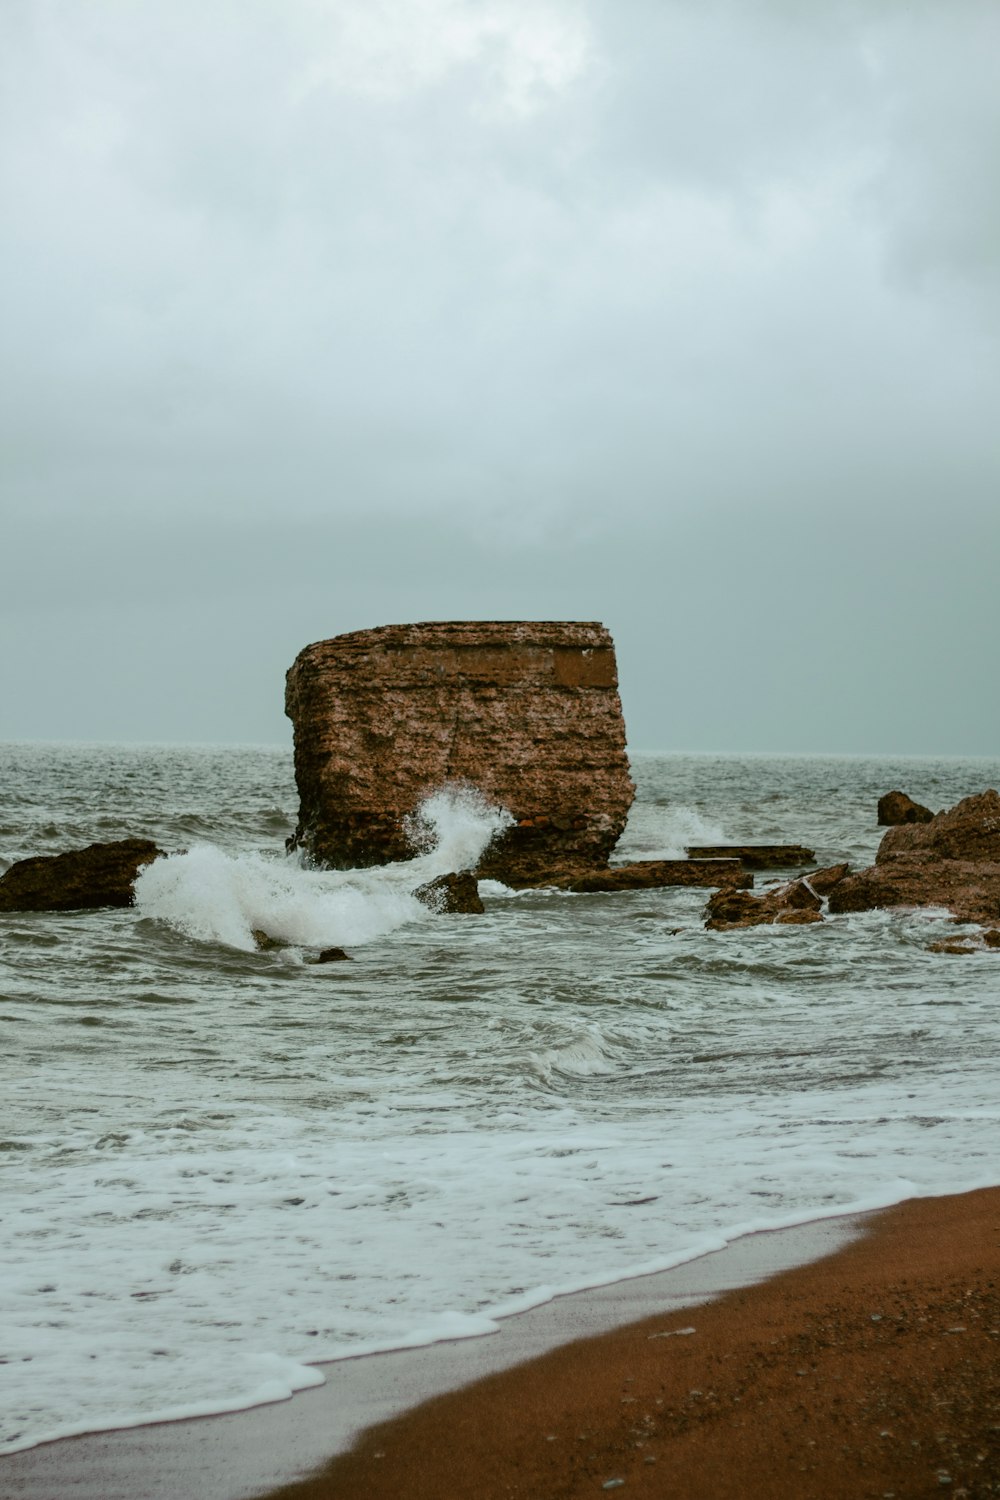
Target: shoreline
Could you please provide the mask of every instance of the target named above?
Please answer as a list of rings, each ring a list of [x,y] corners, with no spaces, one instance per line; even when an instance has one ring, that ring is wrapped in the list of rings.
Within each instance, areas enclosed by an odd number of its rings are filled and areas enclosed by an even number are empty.
[[[325,1364],[326,1383],[283,1402],[240,1412],[66,1439],[0,1458],[0,1494],[9,1500],[166,1500],[189,1495],[206,1500],[338,1500],[349,1493],[370,1500],[507,1500],[516,1496],[577,1500],[614,1487],[655,1500],[671,1493],[698,1500],[842,1500],[844,1496],[911,1500],[943,1492],[964,1500],[1000,1495],[1000,1186],[752,1234],[674,1269],[563,1297],[503,1321],[498,1334]]]
[[[989,1188],[947,1197],[912,1199],[872,1216],[859,1236],[835,1253],[681,1313],[663,1313],[597,1337],[579,1340],[375,1427],[313,1479],[271,1493],[269,1500],[337,1500],[349,1494],[382,1500],[509,1500],[513,1497],[578,1500],[612,1488],[650,1500],[677,1495],[689,1500],[910,1500],[945,1493],[962,1500],[1000,1496],[1000,1188]]]
[[[648,1318],[697,1306],[832,1255],[859,1236],[878,1209],[809,1220],[801,1224],[749,1233],[672,1268],[562,1295],[501,1320],[495,1333],[322,1363],[325,1384],[298,1391],[285,1401],[204,1416],[107,1430],[58,1439],[0,1457],[0,1494],[7,1500],[115,1500],[176,1500],[179,1494],[197,1495],[199,1500],[253,1500],[314,1473],[373,1426],[404,1414],[437,1395],[459,1391],[482,1379],[536,1359],[581,1338],[593,1338]]]

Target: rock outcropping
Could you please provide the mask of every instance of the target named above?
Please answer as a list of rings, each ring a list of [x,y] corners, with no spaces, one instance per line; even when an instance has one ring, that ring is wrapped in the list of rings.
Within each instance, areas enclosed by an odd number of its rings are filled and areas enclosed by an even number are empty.
[[[292,842],[323,866],[370,866],[407,858],[413,853],[404,822],[426,796],[447,782],[466,781],[513,814],[514,825],[497,839],[480,862],[477,873],[525,887],[604,868],[625,823],[635,791],[629,773],[613,643],[602,624],[572,622],[445,622],[380,627],[314,643],[300,653],[287,676],[286,711],[294,723],[296,775],[300,798],[299,823]]]
[[[723,931],[760,925],[802,925],[823,921],[822,900],[847,875],[848,865],[844,863],[813,871],[800,878],[773,886],[758,896],[739,890],[719,890],[710,898],[705,911],[705,927],[711,930]]]
[[[440,915],[461,914],[484,914],[485,908],[479,893],[477,880],[469,870],[457,873],[450,873],[439,877],[417,888],[412,894],[431,910]]]
[[[873,866],[844,878],[830,894],[830,912],[847,912],[897,906],[944,906],[966,921],[989,922],[1000,920],[1000,796],[995,789],[967,798],[923,824],[908,824],[891,828],[883,837]]]
[[[133,899],[133,884],[140,869],[163,853],[154,842],[144,839],[127,839],[106,843],[96,843],[81,849],[50,856],[36,856],[15,863],[0,878],[0,910],[65,910],[129,906]]]
[[[897,826],[906,824],[930,822],[934,815],[930,809],[916,802],[902,791],[894,790],[882,796],[879,800],[877,808],[877,821],[880,826]]]

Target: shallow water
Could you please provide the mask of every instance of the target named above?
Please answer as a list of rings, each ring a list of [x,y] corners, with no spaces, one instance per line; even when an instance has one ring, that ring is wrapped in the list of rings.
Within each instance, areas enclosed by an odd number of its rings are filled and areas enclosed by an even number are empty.
[[[313,1361],[489,1328],[497,1315],[560,1291],[675,1263],[748,1229],[1000,1180],[1000,957],[931,955],[926,944],[948,927],[945,914],[866,913],[807,927],[705,933],[700,889],[583,896],[486,888],[485,917],[434,917],[410,897],[413,871],[304,872],[281,854],[297,808],[289,752],[272,748],[0,746],[5,793],[0,818],[0,861],[138,833],[189,855],[151,867],[132,911],[1,916],[4,1119],[0,1152],[4,1230],[1,1452],[64,1433],[271,1400],[320,1378]],[[649,858],[714,840],[808,843],[822,862],[868,863],[878,844],[874,804],[893,785],[936,808],[1000,782],[1000,761],[639,756],[633,766],[640,793],[619,854]],[[445,808],[421,869],[448,868],[476,836],[476,810]],[[252,948],[252,925],[292,940],[293,947],[263,954]],[[326,943],[348,947],[353,962],[318,966],[308,961]]]

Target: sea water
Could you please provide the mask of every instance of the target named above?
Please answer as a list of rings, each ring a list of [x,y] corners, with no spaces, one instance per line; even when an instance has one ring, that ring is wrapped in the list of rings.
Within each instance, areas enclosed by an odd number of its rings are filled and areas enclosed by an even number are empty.
[[[289,751],[278,748],[3,745],[0,862],[140,833],[174,853],[141,876],[132,910],[0,915],[3,1114],[0,1123],[0,1452],[87,1430],[250,1406],[322,1380],[321,1361],[492,1330],[498,1318],[562,1292],[676,1264],[749,1230],[1000,1181],[1000,954],[939,955],[928,944],[953,929],[945,912],[875,912],[831,918],[822,924],[712,934],[703,928],[704,889],[585,895],[484,886],[485,916],[436,916],[411,895],[420,880],[474,861],[503,815],[448,787],[425,808],[417,865],[353,872],[311,872],[282,852],[297,809]],[[1000,782],[1000,761],[635,756],[638,796],[618,857],[678,856],[692,842],[805,842],[824,863],[869,863],[877,847],[876,798],[896,785],[935,809]],[[326,945],[344,946],[350,962],[314,963]],[[289,945],[259,952],[254,928]]]

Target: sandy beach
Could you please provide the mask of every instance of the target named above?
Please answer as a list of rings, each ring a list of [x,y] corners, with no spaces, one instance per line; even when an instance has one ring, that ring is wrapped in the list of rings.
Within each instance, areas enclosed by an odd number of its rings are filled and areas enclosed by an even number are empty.
[[[751,1236],[674,1270],[563,1298],[503,1323],[499,1335],[326,1365],[326,1385],[279,1404],[224,1416],[90,1435],[0,1459],[0,1493],[7,1500],[166,1500],[180,1496],[210,1500],[269,1495],[276,1500],[325,1500],[348,1495],[433,1500],[455,1497],[576,1497],[616,1490],[647,1496],[726,1497],[913,1497],[944,1493],[965,1498],[1000,1494],[1000,1189],[914,1201],[883,1212]]]
[[[846,1497],[992,1496],[1000,1493],[1000,1189],[953,1197],[915,1200],[871,1218],[868,1232],[835,1255],[702,1305],[560,1348],[528,1364],[493,1376],[367,1432],[351,1452],[335,1460],[320,1478],[280,1490],[281,1500],[329,1500],[354,1494],[370,1500],[456,1500],[460,1497],[582,1497],[621,1489],[625,1495],[684,1496],[688,1500],[750,1500],[779,1497],[842,1500]]]

